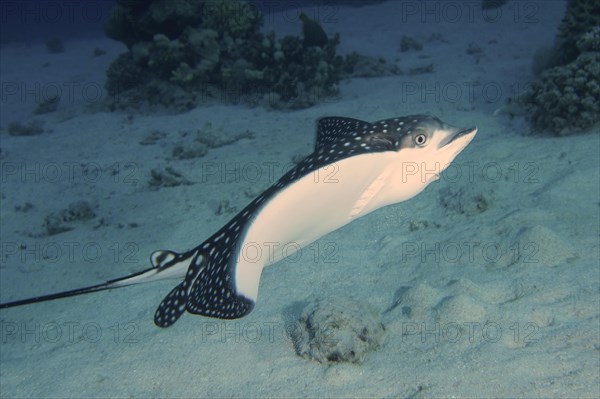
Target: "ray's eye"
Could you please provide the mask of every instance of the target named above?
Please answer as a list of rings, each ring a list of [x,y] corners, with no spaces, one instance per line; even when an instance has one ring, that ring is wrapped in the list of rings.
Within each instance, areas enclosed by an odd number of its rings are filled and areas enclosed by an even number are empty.
[[[427,142],[427,138],[426,134],[422,133],[418,133],[414,138],[414,141],[416,145],[423,146]]]

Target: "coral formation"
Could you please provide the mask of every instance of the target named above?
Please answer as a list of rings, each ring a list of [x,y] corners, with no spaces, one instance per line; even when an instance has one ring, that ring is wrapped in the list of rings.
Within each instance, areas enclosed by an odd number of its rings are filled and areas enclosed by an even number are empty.
[[[208,152],[208,147],[201,143],[193,141],[194,142],[188,143],[176,144],[172,151],[172,157],[179,160],[197,158],[205,156]]]
[[[430,64],[425,65],[412,68],[409,69],[407,73],[409,75],[418,75],[422,74],[433,73],[434,71],[434,64],[430,63]]]
[[[446,209],[449,214],[455,214],[469,216],[474,216],[484,212],[493,207],[495,200],[495,193],[493,189],[490,185],[480,185],[477,189],[475,185],[469,185],[458,187],[454,187],[457,185],[450,185],[440,191],[439,202],[442,207]]]
[[[141,145],[152,145],[156,144],[161,140],[167,137],[167,133],[162,131],[156,130],[154,130],[149,133],[146,137],[139,141],[140,146]]]
[[[186,178],[185,178],[182,173],[169,166],[164,168],[164,172],[158,169],[152,169],[150,177],[148,184],[149,188],[156,190],[165,187],[176,187],[182,185],[190,185],[193,183]]]
[[[202,129],[197,130],[194,138],[191,142],[187,136],[191,136],[191,132],[179,132],[184,137],[186,137],[185,141],[176,145],[172,152],[172,156],[177,159],[191,159],[205,156],[210,148],[216,148],[232,144],[241,139],[250,139],[254,138],[254,133],[248,130],[241,133],[235,134],[225,133],[222,129],[214,127],[210,122],[207,122]]]
[[[593,0],[569,0],[567,4],[567,9],[559,27],[559,31],[557,35],[553,46],[544,46],[537,50],[534,56],[533,67],[533,72],[537,76],[542,72],[552,67],[565,65],[575,60],[582,52],[591,51],[599,51],[598,36],[598,26],[600,26],[600,3]]]
[[[65,51],[64,43],[61,39],[57,38],[52,38],[48,40],[47,39],[46,43],[46,47],[49,54],[53,54],[62,53]]]
[[[44,131],[43,126],[44,122],[39,120],[33,120],[26,124],[24,124],[17,122],[12,122],[8,125],[7,130],[10,136],[29,136],[41,134]]]
[[[526,111],[534,131],[548,131],[557,135],[568,135],[592,128],[600,123],[600,2],[593,0],[569,0],[553,49],[543,47],[534,55],[533,72],[540,77],[520,96],[508,101],[512,108],[521,107]]]
[[[215,204],[214,209],[214,214],[216,215],[229,214],[229,215],[237,213],[238,211],[237,207],[231,205],[229,201],[227,200],[222,200]]]
[[[303,311],[298,321],[298,327],[292,335],[296,351],[299,355],[322,363],[335,362],[347,362],[358,363],[362,362],[368,352],[379,347],[384,331],[378,312],[363,303],[345,298],[331,298],[309,304]]]
[[[73,222],[81,222],[93,219],[96,215],[91,205],[85,201],[77,201],[70,204],[67,208],[60,211],[51,213],[45,217],[43,225],[47,235],[54,235],[74,229]]]
[[[328,40],[329,40],[325,32],[321,26],[317,21],[310,19],[306,14],[302,13],[299,15],[299,19],[303,22],[303,31],[304,45],[307,47],[313,46],[317,46],[321,47],[327,44]]]
[[[557,51],[557,57],[556,59],[557,65],[564,65],[576,59],[582,50],[578,48],[577,43],[582,37],[600,24],[600,3],[596,0],[568,0],[567,7],[564,17],[560,24],[555,47]]]
[[[596,52],[600,51],[600,25],[594,27],[589,31],[580,37],[577,43],[577,47],[581,52],[592,51],[596,51]]]
[[[207,146],[209,148],[216,148],[232,144],[241,139],[250,139],[254,138],[254,132],[247,130],[237,134],[226,133],[220,128],[215,127],[209,122],[204,124],[203,128],[197,131],[195,141]]]
[[[558,135],[567,135],[588,129],[600,123],[600,52],[584,52],[576,60],[564,66],[559,66],[546,70],[540,76],[518,99],[527,111],[533,129],[537,131],[549,131]]]
[[[304,37],[287,36],[277,40],[272,32],[265,34],[261,32],[262,14],[249,3],[238,0],[216,0],[210,1],[188,0],[155,0],[151,1],[119,0],[105,27],[106,35],[127,45],[129,51],[119,56],[108,69],[106,88],[115,100],[115,106],[120,106],[134,98],[143,98],[150,102],[186,110],[211,97],[228,102],[248,101],[251,105],[264,104],[279,108],[298,108],[310,106],[327,96],[336,95],[343,58],[335,54],[339,36],[328,38],[317,21],[303,17]]]
[[[415,75],[429,73],[433,72],[434,68],[434,64],[429,64],[408,69],[404,71],[394,63],[390,63],[382,57],[373,57],[364,55],[354,52],[352,52],[345,57],[342,71],[345,78],[365,78],[400,75]]]
[[[57,95],[53,95],[40,102],[34,110],[33,113],[37,115],[42,114],[50,113],[56,111],[60,102],[60,97]]]
[[[401,52],[405,52],[410,50],[413,49],[417,51],[421,51],[423,47],[423,45],[416,39],[415,38],[404,35],[403,35],[400,42],[400,48]]]

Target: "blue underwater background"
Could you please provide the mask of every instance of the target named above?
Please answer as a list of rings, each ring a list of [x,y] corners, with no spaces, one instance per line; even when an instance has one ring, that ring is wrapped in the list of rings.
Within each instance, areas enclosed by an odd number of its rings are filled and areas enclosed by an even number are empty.
[[[114,0],[101,0],[97,1],[75,0],[38,1],[32,0],[25,0],[20,2],[6,1],[2,3],[2,25],[0,29],[0,35],[4,41],[22,40],[33,41],[45,41],[49,36],[62,38],[77,37],[82,38],[104,36],[102,25],[108,19],[113,6],[118,2]],[[331,5],[336,2],[321,2],[317,0],[291,1],[253,0],[251,3],[262,12],[307,7],[319,4]],[[351,0],[344,3],[352,3]]]
[[[0,6],[0,398],[211,397],[561,397],[598,398],[600,389],[600,2],[590,0],[317,0],[295,1],[255,0],[97,0],[1,1]],[[364,206],[397,170],[374,153],[358,166],[342,153],[358,133],[373,131],[369,146],[388,146],[407,123],[419,130],[429,114],[458,129],[477,127],[477,135],[442,173],[404,147],[415,143],[404,138],[382,152],[408,158],[405,176],[440,177],[411,199],[383,207],[309,243],[287,242],[248,243],[243,249],[219,243],[208,255],[201,246],[212,236],[212,245],[233,236],[214,234],[234,219],[252,225],[257,219],[234,218],[291,170],[312,165],[318,141],[342,159],[314,172],[315,195],[291,212],[276,212],[264,229],[302,230],[306,237],[346,205]],[[196,305],[224,309],[225,291],[201,258],[220,259],[227,250],[244,259],[265,256],[282,259],[259,271],[259,295],[251,311],[239,319],[222,319],[184,312],[174,325],[161,329],[152,321],[164,297],[174,313],[181,304],[177,287],[190,269],[200,275],[191,292]],[[115,290],[103,285],[149,270],[150,278]],[[46,301],[34,298],[83,288],[99,291]],[[152,281],[154,270],[178,264],[174,279]],[[226,270],[230,287],[235,288],[235,271]],[[331,198],[339,199],[339,206],[322,207]],[[339,185],[340,175],[352,183]]]

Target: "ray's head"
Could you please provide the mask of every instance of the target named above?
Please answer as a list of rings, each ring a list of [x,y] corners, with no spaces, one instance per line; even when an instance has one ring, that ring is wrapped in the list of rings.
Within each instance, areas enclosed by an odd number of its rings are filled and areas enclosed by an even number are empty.
[[[373,128],[369,131],[370,135],[365,140],[380,144],[384,142],[388,142],[388,148],[398,154],[393,164],[394,172],[393,182],[388,185],[387,204],[405,200],[419,193],[429,184],[439,178],[441,174],[451,163],[460,152],[470,143],[477,133],[477,127],[458,128],[448,124],[435,117],[427,115],[411,115],[407,116],[380,121],[373,123]]]
[[[373,124],[377,127],[376,132],[372,135],[371,140],[387,140],[392,142],[397,151],[406,155],[410,152],[414,154],[415,160],[421,159],[425,162],[435,161],[443,170],[471,141],[477,133],[477,127],[458,128],[448,124],[435,117],[428,115],[411,115],[403,117],[379,121]]]
[[[458,128],[443,122],[438,118],[428,115],[412,115],[409,116],[376,122],[375,124],[383,125],[387,125],[386,132],[395,138],[397,150],[426,148],[430,151],[448,151],[457,154],[465,148],[474,137],[477,131],[477,127],[463,128]]]

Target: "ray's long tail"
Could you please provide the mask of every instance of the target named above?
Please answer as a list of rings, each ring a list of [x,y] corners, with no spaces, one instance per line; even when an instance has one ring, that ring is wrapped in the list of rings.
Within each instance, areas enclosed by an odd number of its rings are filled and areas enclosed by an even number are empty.
[[[5,303],[0,303],[0,309],[10,308],[30,304],[49,301],[64,298],[76,296],[106,290],[118,288],[136,284],[136,282],[127,283],[127,280],[146,274],[150,272],[156,273],[156,269],[152,268],[128,276],[108,281],[104,283],[67,291],[24,299]]]
[[[0,303],[0,309],[4,309],[36,303],[77,296],[101,291],[114,289],[142,283],[172,278],[180,278],[185,275],[187,268],[187,264],[182,265],[178,262],[172,261],[182,256],[172,251],[156,251],[151,256],[152,267],[133,274],[107,281],[103,283],[76,289],[45,295],[28,298],[4,303]]]

